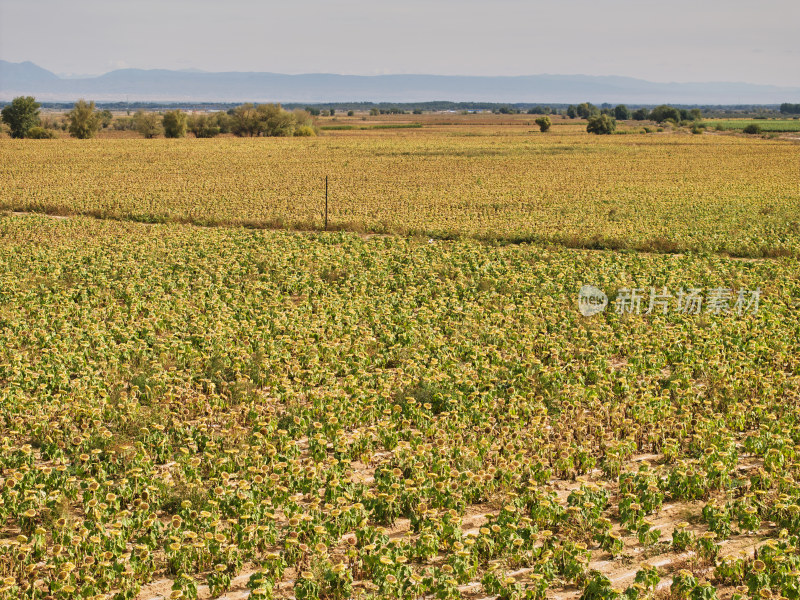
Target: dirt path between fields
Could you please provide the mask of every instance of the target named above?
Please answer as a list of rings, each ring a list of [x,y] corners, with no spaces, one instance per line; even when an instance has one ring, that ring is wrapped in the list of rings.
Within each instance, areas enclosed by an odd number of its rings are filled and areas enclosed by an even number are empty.
[[[62,215],[58,215],[43,213],[32,212],[18,211],[12,211],[13,216],[29,216],[34,215],[59,220],[65,220],[69,218],[69,216]]]

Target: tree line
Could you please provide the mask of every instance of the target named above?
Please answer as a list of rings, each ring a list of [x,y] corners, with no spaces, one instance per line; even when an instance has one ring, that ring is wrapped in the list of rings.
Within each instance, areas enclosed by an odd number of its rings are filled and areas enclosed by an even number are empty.
[[[702,116],[702,111],[698,108],[686,109],[674,107],[666,104],[657,106],[651,110],[643,107],[632,111],[624,104],[620,104],[612,108],[608,107],[599,108],[588,101],[577,105],[569,105],[565,114],[571,119],[582,118],[587,120],[587,132],[597,134],[612,134],[616,129],[616,120],[654,121],[660,124],[671,122],[676,124],[693,126],[693,132],[699,128],[698,124]]]
[[[41,104],[29,96],[19,96],[1,110],[2,121],[8,126],[12,137],[42,139],[55,137],[53,129],[60,128],[76,138],[84,139],[93,137],[102,128],[136,131],[148,139],[162,135],[169,138],[185,137],[189,133],[199,138],[211,138],[223,133],[230,133],[240,137],[271,136],[313,136],[319,132],[312,117],[321,114],[320,110],[310,106],[303,109],[286,110],[279,104],[242,104],[223,111],[210,113],[190,114],[180,109],[168,110],[162,113],[140,109],[132,116],[114,118],[109,109],[99,110],[93,101],[77,100],[60,124],[40,117]],[[625,104],[596,106],[588,101],[575,105],[569,105],[564,112],[567,117],[586,119],[588,133],[606,134],[615,132],[617,120],[655,121],[660,124],[668,122],[691,126],[695,132],[705,126],[699,122],[704,112],[699,108],[681,108],[668,105],[659,105],[650,110],[644,107],[632,111]],[[551,124],[548,114],[559,114],[549,106],[534,105],[527,110],[527,114],[541,114],[535,122],[546,133]],[[783,103],[780,107],[781,114],[800,114],[800,104]],[[370,114],[394,114],[404,112],[396,107],[379,108],[372,106]],[[494,113],[507,114],[521,113],[520,109],[504,105],[493,109]],[[333,117],[336,109],[332,107],[324,113]]]
[[[291,111],[298,108],[308,111],[314,116],[329,115],[332,108],[337,115],[353,112],[368,113],[372,108],[376,108],[379,114],[399,113],[410,114],[422,112],[461,111],[474,112],[479,111],[504,112],[509,111],[515,114],[564,114],[570,103],[549,103],[545,105],[533,102],[513,103],[435,101],[398,103],[396,102],[355,102],[300,103],[292,102],[281,103],[284,108]],[[200,101],[176,103],[172,102],[118,101],[97,102],[97,108],[129,113],[141,109],[150,111],[161,112],[178,108],[187,112],[226,112],[242,103]],[[673,104],[679,108],[700,108],[705,118],[729,118],[733,117],[752,118],[758,115],[779,116],[779,104]],[[42,101],[42,107],[46,109],[63,110],[71,110],[73,103]],[[652,110],[657,104],[637,104],[629,105],[632,110],[642,107]],[[600,108],[612,108],[613,104],[601,103]],[[0,101],[0,109],[4,106],[4,102]]]
[[[640,121],[649,120],[661,123],[671,120],[677,123],[684,121],[696,121],[702,118],[703,114],[700,108],[687,109],[674,107],[670,105],[660,105],[650,110],[644,107],[631,111],[625,104],[620,104],[613,108],[599,108],[588,101],[577,105],[571,105],[567,107],[566,115],[571,119],[580,118],[588,119],[598,115],[607,115],[618,120],[636,120]]]
[[[244,137],[267,136],[283,137],[316,135],[318,130],[309,111],[297,109],[292,111],[284,110],[280,104],[244,104],[223,112],[208,114],[189,114],[179,109],[169,110],[162,114],[142,110],[138,110],[133,116],[114,119],[110,111],[97,109],[96,104],[82,99],[77,101],[66,115],[62,124],[62,129],[69,132],[72,137],[86,139],[94,137],[99,130],[110,126],[114,129],[136,131],[148,139],[163,135],[168,138],[179,138],[191,133],[200,138],[211,138],[225,132]],[[31,96],[20,96],[4,107],[0,113],[13,138],[47,139],[55,137],[52,122],[43,122],[40,112],[41,105]]]
[[[800,103],[795,104],[789,103],[782,103],[779,109],[782,114],[800,114]]]

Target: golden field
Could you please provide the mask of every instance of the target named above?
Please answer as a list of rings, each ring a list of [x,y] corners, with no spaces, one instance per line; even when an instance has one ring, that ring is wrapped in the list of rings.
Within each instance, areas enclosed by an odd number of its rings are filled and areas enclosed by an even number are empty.
[[[686,130],[606,136],[587,135],[583,123],[556,120],[550,132],[541,134],[528,115],[439,115],[419,117],[423,128],[325,131],[317,138],[117,139],[31,141],[0,140],[4,160],[0,169],[0,208],[61,214],[83,214],[151,222],[175,221],[210,225],[239,224],[257,227],[319,229],[323,226],[324,176],[330,178],[330,228],[369,232],[413,233],[439,238],[463,237],[553,243],[571,247],[632,249],[662,251],[712,251],[752,257],[799,254],[800,250],[800,187],[797,182],[800,147],[791,141],[712,133],[691,136]],[[407,116],[371,121],[342,117],[322,124],[363,126],[413,121]]]

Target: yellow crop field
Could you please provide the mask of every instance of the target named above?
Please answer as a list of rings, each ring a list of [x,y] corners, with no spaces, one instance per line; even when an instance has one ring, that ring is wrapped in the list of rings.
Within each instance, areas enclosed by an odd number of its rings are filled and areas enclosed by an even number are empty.
[[[793,600],[800,597],[800,198],[797,145],[787,140],[675,132],[588,136],[583,124],[557,120],[545,135],[521,116],[440,115],[423,119],[421,128],[328,130],[311,138],[0,140],[0,530],[0,600],[133,600],[176,599],[417,600]],[[329,177],[329,231],[323,231],[324,177]]]
[[[323,228],[324,177],[330,181],[329,227],[368,232],[416,233],[439,238],[465,237],[554,243],[572,247],[680,251],[711,251],[751,257],[798,254],[800,247],[800,187],[797,176],[800,153],[797,144],[710,133],[695,136],[685,132],[596,136],[586,135],[584,126],[558,120],[547,135],[520,118],[506,122],[477,116],[474,123],[463,117],[450,123],[429,119],[420,129],[327,131],[317,138],[130,139],[54,140],[39,144],[24,140],[0,140],[4,160],[0,166],[0,208],[61,214],[83,214],[156,222],[166,221],[312,229]]]

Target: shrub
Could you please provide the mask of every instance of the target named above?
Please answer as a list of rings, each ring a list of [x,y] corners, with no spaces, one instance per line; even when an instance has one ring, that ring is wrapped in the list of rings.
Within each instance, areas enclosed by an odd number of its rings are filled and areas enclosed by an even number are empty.
[[[547,116],[543,116],[536,119],[535,122],[539,127],[541,132],[546,132],[550,129],[551,125],[551,119]]]
[[[197,115],[193,115],[188,118],[187,124],[188,130],[192,132],[197,138],[212,138],[216,136],[221,132],[221,128],[218,124],[217,118],[204,114]]]
[[[295,116],[285,111],[278,104],[271,104],[269,105],[259,105],[256,110],[261,114],[262,131],[263,135],[271,137],[285,137],[293,135],[296,124]]]
[[[130,131],[135,130],[135,126],[134,121],[132,117],[120,117],[113,121],[112,125],[112,129],[119,131]]]
[[[295,136],[306,137],[315,136],[316,134],[314,128],[308,125],[301,125],[295,130],[294,134]]]
[[[113,115],[108,109],[104,109],[98,113],[98,117],[100,121],[101,128],[108,128],[111,123],[112,123],[113,119]]]
[[[295,135],[297,129],[301,127],[309,127],[315,131],[311,113],[305,110],[297,110],[290,112],[283,109],[280,104],[262,104],[258,105],[244,104],[234,109],[231,116],[232,122],[232,132],[238,136],[258,136],[285,137]]]
[[[317,132],[317,128],[314,123],[312,116],[307,111],[301,110],[295,110],[292,114],[294,121],[294,135],[299,135],[306,136],[310,134],[306,133],[298,133],[298,130],[302,128],[310,128],[315,136]]]
[[[56,137],[54,132],[39,126],[36,126],[29,129],[25,137],[31,139],[52,139]]]
[[[57,130],[65,130],[66,126],[66,122],[62,119],[60,120],[54,116],[48,116],[40,118],[40,126],[46,129]]]
[[[756,135],[762,133],[761,127],[757,124],[748,124],[742,131],[746,134],[752,134]]]
[[[611,134],[616,128],[616,122],[614,118],[604,114],[600,114],[589,118],[587,126],[587,132],[597,134]]]

